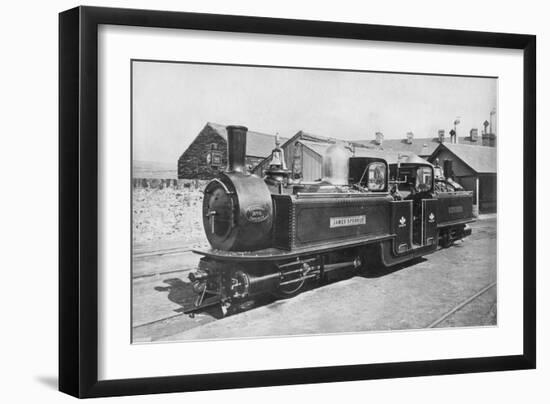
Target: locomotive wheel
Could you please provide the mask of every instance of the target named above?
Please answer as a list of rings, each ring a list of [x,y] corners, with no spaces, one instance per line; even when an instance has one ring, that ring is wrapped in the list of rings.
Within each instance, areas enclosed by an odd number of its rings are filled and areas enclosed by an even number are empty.
[[[293,297],[299,294],[303,289],[307,280],[302,280],[302,281],[292,284],[280,286],[271,293],[271,294],[280,299],[284,299]]]
[[[443,233],[441,237],[441,244],[443,248],[449,248],[453,243],[453,241],[448,231],[447,231]]]
[[[295,296],[299,294],[303,289],[306,283],[306,279],[293,283],[285,285],[279,285],[276,289],[271,292],[271,294],[280,299],[290,298]]]

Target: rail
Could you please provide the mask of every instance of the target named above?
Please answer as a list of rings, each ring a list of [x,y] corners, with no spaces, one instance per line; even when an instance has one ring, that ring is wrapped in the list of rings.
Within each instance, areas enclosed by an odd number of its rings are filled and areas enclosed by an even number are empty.
[[[425,327],[427,328],[434,328],[455,313],[492,288],[496,286],[496,281],[486,286],[477,292],[473,295],[461,302],[450,310],[434,321]]]

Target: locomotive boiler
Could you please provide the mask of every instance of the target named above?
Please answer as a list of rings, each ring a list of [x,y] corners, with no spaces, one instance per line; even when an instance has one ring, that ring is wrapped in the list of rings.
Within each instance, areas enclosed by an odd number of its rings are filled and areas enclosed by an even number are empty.
[[[227,126],[228,169],[208,183],[204,189],[203,212],[204,231],[212,248],[193,251],[201,256],[198,268],[188,276],[197,296],[193,307],[185,311],[190,314],[214,305],[220,305],[224,311],[231,305],[265,293],[287,298],[298,293],[310,282],[326,280],[329,273],[343,268],[364,269],[372,265],[391,266],[436,251],[439,244],[447,246],[471,233],[467,223],[472,222],[472,193],[461,189],[459,185],[443,177],[440,169],[423,160],[409,157],[392,162],[370,149],[356,149],[354,153],[339,144],[330,145],[323,157],[323,177],[318,181],[306,183],[292,179],[286,166],[283,149],[276,145],[271,157],[271,163],[262,178],[247,171],[245,163],[247,127]]]

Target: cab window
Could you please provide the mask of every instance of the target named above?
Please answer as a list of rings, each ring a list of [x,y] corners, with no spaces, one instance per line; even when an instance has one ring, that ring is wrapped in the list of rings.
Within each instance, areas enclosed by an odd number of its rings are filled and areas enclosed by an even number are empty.
[[[368,168],[367,177],[367,186],[369,190],[374,191],[381,191],[385,189],[386,181],[386,165],[381,162],[374,162],[369,164]]]
[[[416,171],[416,180],[415,187],[417,192],[422,192],[429,191],[432,187],[432,169],[429,167],[419,167]]]

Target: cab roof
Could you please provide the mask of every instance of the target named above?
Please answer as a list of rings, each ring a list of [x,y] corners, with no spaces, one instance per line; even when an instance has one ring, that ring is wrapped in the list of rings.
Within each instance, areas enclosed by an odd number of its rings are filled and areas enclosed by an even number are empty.
[[[399,152],[380,150],[364,148],[356,148],[353,157],[360,157],[381,158],[385,160],[390,165],[397,164],[399,160],[400,164],[407,164],[433,166],[431,163],[424,159],[413,153],[407,152]]]

